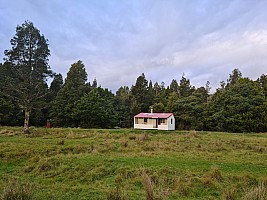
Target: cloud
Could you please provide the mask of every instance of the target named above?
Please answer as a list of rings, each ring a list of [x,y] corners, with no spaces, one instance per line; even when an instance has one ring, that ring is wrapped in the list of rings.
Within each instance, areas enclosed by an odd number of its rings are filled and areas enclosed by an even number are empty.
[[[241,0],[227,1],[181,1],[171,0],[167,1],[151,0],[121,1],[117,0],[109,1],[102,0],[84,1],[58,0],[52,1],[30,0],[9,1],[3,0],[0,16],[0,26],[5,28],[0,30],[0,50],[10,48],[9,40],[13,37],[16,25],[27,19],[33,22],[49,41],[51,53],[50,64],[53,70],[62,73],[64,77],[72,63],[78,60],[82,60],[86,66],[90,81],[97,77],[98,83],[115,91],[121,86],[126,85],[130,86],[135,83],[136,78],[144,72],[147,78],[159,82],[164,81],[167,85],[173,79],[179,80],[183,73],[197,86],[203,86],[209,80],[213,88],[219,87],[219,81],[226,80],[233,69],[238,67],[244,75],[254,79],[266,72],[267,59],[266,54],[267,17],[266,13],[267,1],[245,1]]]

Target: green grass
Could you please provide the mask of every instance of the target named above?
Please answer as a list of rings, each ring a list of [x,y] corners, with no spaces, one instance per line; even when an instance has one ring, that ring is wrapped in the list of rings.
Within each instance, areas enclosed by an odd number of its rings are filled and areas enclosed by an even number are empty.
[[[48,129],[31,127],[31,135],[23,135],[21,127],[0,127],[0,199],[8,195],[14,195],[17,189],[21,195],[29,196],[34,199],[146,199],[146,189],[152,187],[154,199],[247,199],[256,192],[261,192],[266,199],[267,189],[267,133],[252,134],[245,134],[210,132],[182,131],[150,131],[127,129],[75,129],[67,128],[63,129],[57,128]],[[13,192],[10,188],[15,188]],[[151,184],[148,188],[147,184]]]

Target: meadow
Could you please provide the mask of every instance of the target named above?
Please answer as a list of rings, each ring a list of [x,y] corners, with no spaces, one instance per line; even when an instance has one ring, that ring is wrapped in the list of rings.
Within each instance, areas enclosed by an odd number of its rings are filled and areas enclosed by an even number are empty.
[[[55,128],[48,129],[31,127],[31,134],[26,135],[22,133],[22,127],[0,127],[0,199],[50,199],[102,199],[115,200],[123,199],[127,200],[188,199],[267,199],[267,133],[249,133],[245,134],[233,133],[186,131],[160,131],[125,129],[101,129]]]

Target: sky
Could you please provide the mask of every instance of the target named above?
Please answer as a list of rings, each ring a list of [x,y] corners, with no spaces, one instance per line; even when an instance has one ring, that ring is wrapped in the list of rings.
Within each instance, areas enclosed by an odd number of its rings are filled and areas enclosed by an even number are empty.
[[[62,74],[65,79],[71,64],[80,60],[84,63],[88,76],[88,81],[92,82],[95,77],[100,85],[115,92],[121,86],[130,86],[134,84],[138,76],[144,73],[147,80],[160,83],[165,82],[166,87],[174,78],[179,82],[183,74],[190,80],[192,85],[199,87],[204,86],[208,80],[214,92],[220,85],[220,81],[226,81],[233,69],[238,68],[244,76],[255,80],[262,74],[267,74],[267,0],[74,0],[0,0],[0,62],[3,62],[4,50],[11,49],[10,39],[14,36],[16,27],[28,20],[32,22],[48,40],[51,55],[49,59],[49,65],[54,72]]]

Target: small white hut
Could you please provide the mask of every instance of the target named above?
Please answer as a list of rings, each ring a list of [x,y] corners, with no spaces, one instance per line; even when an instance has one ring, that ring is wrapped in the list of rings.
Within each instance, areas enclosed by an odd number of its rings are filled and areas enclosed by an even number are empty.
[[[134,116],[134,128],[137,129],[147,129],[166,130],[175,130],[175,119],[173,113],[156,113],[150,112],[152,113],[140,113]]]

